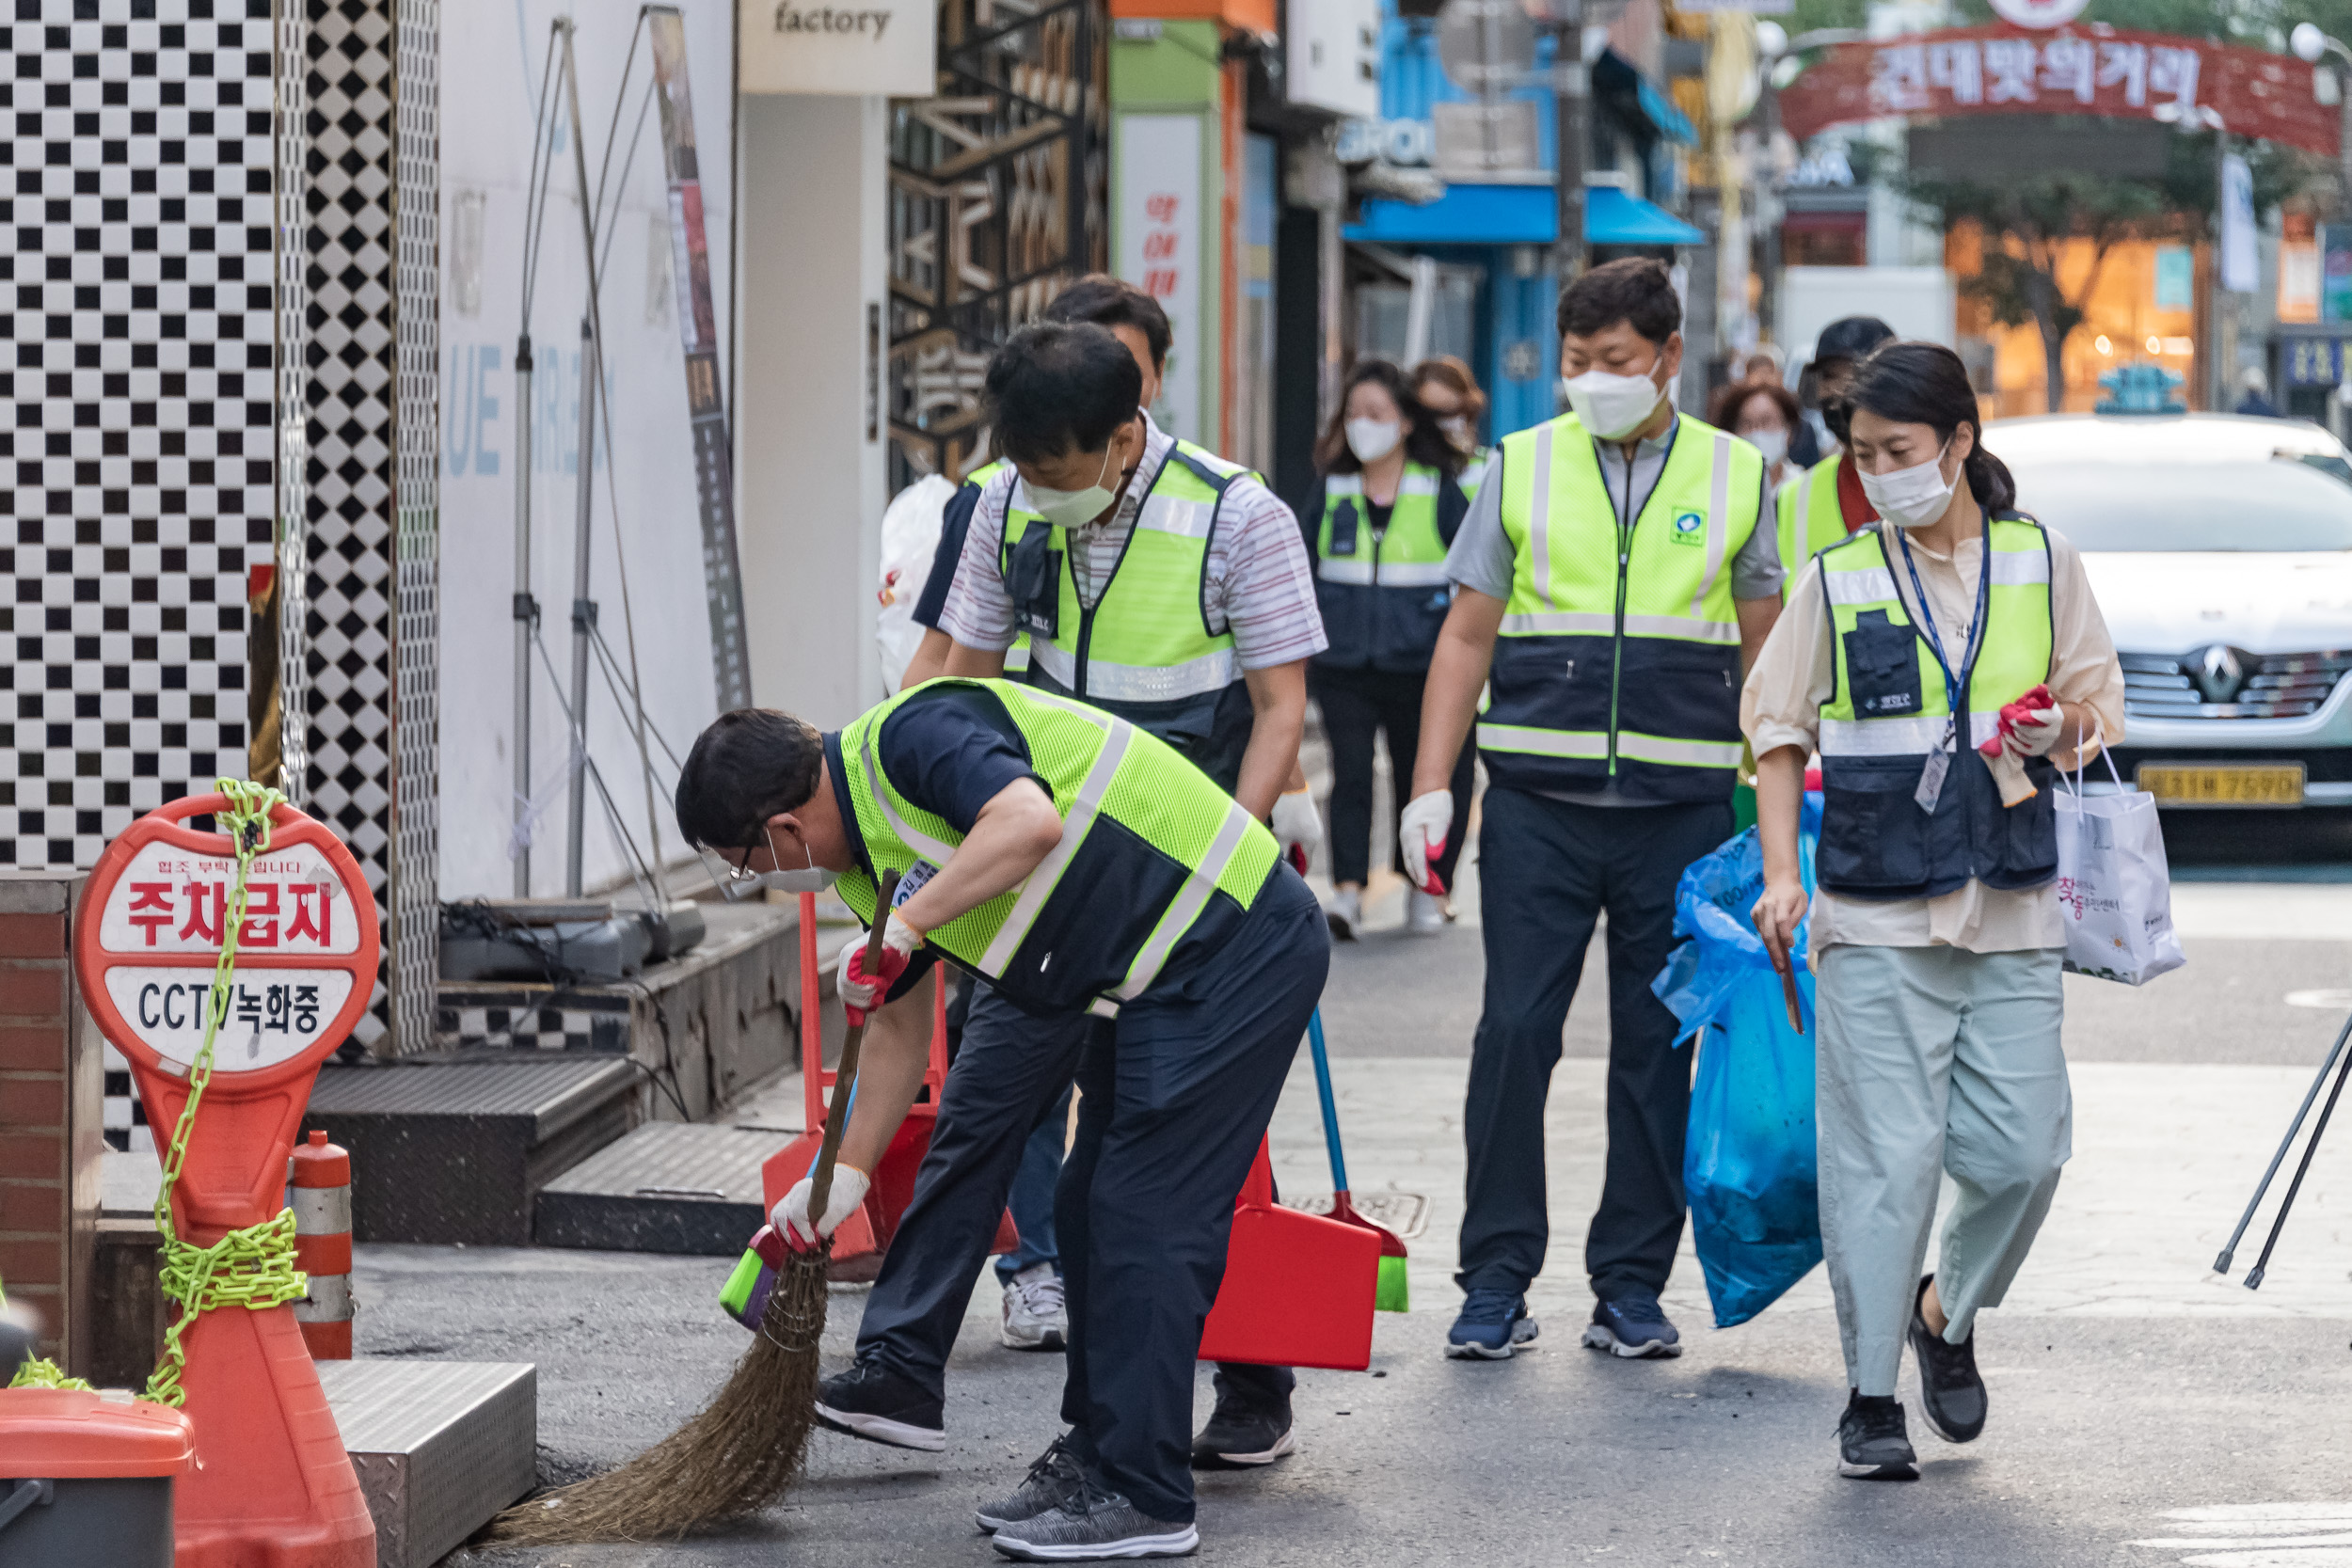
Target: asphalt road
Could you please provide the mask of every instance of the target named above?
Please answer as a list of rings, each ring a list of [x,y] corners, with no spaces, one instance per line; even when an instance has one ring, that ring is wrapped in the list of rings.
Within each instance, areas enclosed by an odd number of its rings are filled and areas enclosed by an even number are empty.
[[[1994,1419],[1979,1444],[1951,1449],[1913,1424],[1925,1475],[1910,1486],[1847,1482],[1832,1465],[1843,1380],[1820,1270],[1753,1323],[1714,1331],[1688,1252],[1666,1299],[1690,1345],[1680,1361],[1624,1364],[1577,1347],[1587,1297],[1574,1253],[1599,1174],[1603,984],[1596,968],[1572,1014],[1548,1115],[1555,1234],[1549,1267],[1531,1296],[1547,1327],[1537,1350],[1505,1365],[1443,1360],[1461,1156],[1458,1083],[1477,1017],[1483,961],[1474,927],[1420,940],[1380,931],[1338,950],[1326,1006],[1357,1189],[1423,1193],[1430,1222],[1412,1241],[1415,1312],[1379,1320],[1371,1374],[1302,1373],[1298,1454],[1267,1472],[1201,1479],[1202,1559],[1234,1565],[1546,1564],[1567,1561],[2158,1568],[2346,1568],[2352,1544],[2352,1142],[2323,1148],[2268,1288],[2253,1295],[2203,1271],[2343,1013],[2312,995],[2352,989],[2352,910],[2337,909],[2328,826],[2283,818],[2174,853],[2230,879],[2260,853],[2263,885],[2182,888],[2188,967],[2142,990],[2070,979],[2068,1040],[2078,1072],[2076,1154],[2039,1250],[2003,1309],[1979,1321]],[[714,1306],[725,1260],[556,1252],[362,1247],[357,1271],[360,1354],[537,1362],[543,1481],[569,1481],[626,1459],[683,1421],[725,1376],[746,1338]],[[993,1285],[982,1280],[950,1369],[947,1451],[919,1456],[819,1433],[805,1483],[748,1528],[679,1544],[460,1554],[473,1564],[625,1568],[644,1564],[966,1565],[997,1561],[967,1518],[975,1501],[1011,1484],[1057,1427],[1058,1363],[995,1344]],[[1275,1129],[1285,1192],[1312,1185],[1321,1159],[1302,1069]],[[836,1288],[824,1354],[843,1363],[862,1293]]]

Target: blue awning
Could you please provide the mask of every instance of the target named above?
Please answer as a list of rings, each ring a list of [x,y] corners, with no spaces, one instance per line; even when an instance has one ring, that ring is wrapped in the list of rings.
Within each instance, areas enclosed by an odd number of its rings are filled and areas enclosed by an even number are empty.
[[[1592,68],[1592,84],[1597,96],[1614,101],[1618,113],[1629,118],[1638,114],[1662,138],[1687,146],[1698,145],[1693,123],[1674,103],[1669,94],[1638,70],[1633,63],[1613,48],[1604,50]]]
[[[1463,184],[1448,186],[1443,198],[1422,206],[1383,198],[1366,199],[1361,222],[1343,230],[1347,240],[1389,244],[1463,244],[1470,245],[1551,244],[1558,235],[1558,202],[1554,186]]]
[[[1584,236],[1588,244],[1655,246],[1702,245],[1708,238],[1704,232],[1660,207],[1612,185],[1593,185],[1585,191]]]

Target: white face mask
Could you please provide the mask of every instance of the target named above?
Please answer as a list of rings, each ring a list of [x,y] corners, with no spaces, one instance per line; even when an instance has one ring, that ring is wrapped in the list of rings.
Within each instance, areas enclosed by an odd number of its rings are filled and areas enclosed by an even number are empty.
[[[1945,479],[1941,465],[1949,444],[1931,461],[1882,475],[1857,470],[1866,496],[1880,516],[1902,529],[1918,529],[1937,522],[1948,507],[1956,489],[1956,481]]]
[[[1025,485],[1033,510],[1050,524],[1064,528],[1078,528],[1089,522],[1109,508],[1116,499],[1116,493],[1104,484],[1110,471],[1116,446],[1106,451],[1103,470],[1095,484],[1078,491],[1060,491],[1032,484]]]
[[[1402,425],[1394,421],[1368,419],[1356,419],[1344,421],[1344,436],[1349,449],[1359,462],[1370,463],[1386,456],[1396,448],[1403,438]]]
[[[1753,432],[1746,438],[1759,450],[1768,467],[1779,464],[1786,459],[1788,448],[1789,435],[1784,428]]]
[[[1594,369],[1575,377],[1564,377],[1561,385],[1572,409],[1588,434],[1602,440],[1622,439],[1641,428],[1651,417],[1665,395],[1660,384],[1648,374],[1624,376]]]
[[[1474,424],[1467,415],[1456,414],[1440,418],[1438,421],[1441,430],[1457,448],[1468,451],[1474,447],[1476,434]]]
[[[822,892],[834,885],[838,874],[831,870],[814,866],[813,859],[804,843],[803,851],[809,862],[804,868],[780,869],[767,873],[762,879],[765,886],[777,891],[795,894]],[[771,830],[769,838],[771,855],[780,860],[776,854]]]

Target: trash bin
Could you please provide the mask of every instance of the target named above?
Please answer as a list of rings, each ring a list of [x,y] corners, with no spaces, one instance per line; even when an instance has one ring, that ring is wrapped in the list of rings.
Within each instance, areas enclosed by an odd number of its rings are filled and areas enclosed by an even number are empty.
[[[117,1391],[26,1388],[0,1390],[0,1568],[170,1568],[174,1554],[173,1478],[195,1467],[192,1426],[183,1412]]]

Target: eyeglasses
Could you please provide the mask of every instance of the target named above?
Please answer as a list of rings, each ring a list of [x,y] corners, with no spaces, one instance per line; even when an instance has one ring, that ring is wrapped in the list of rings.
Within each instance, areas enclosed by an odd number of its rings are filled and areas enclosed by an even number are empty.
[[[715,888],[725,901],[738,902],[757,896],[764,891],[765,874],[747,865],[751,849],[740,850],[744,862],[739,863],[707,847],[695,846],[697,855]]]

